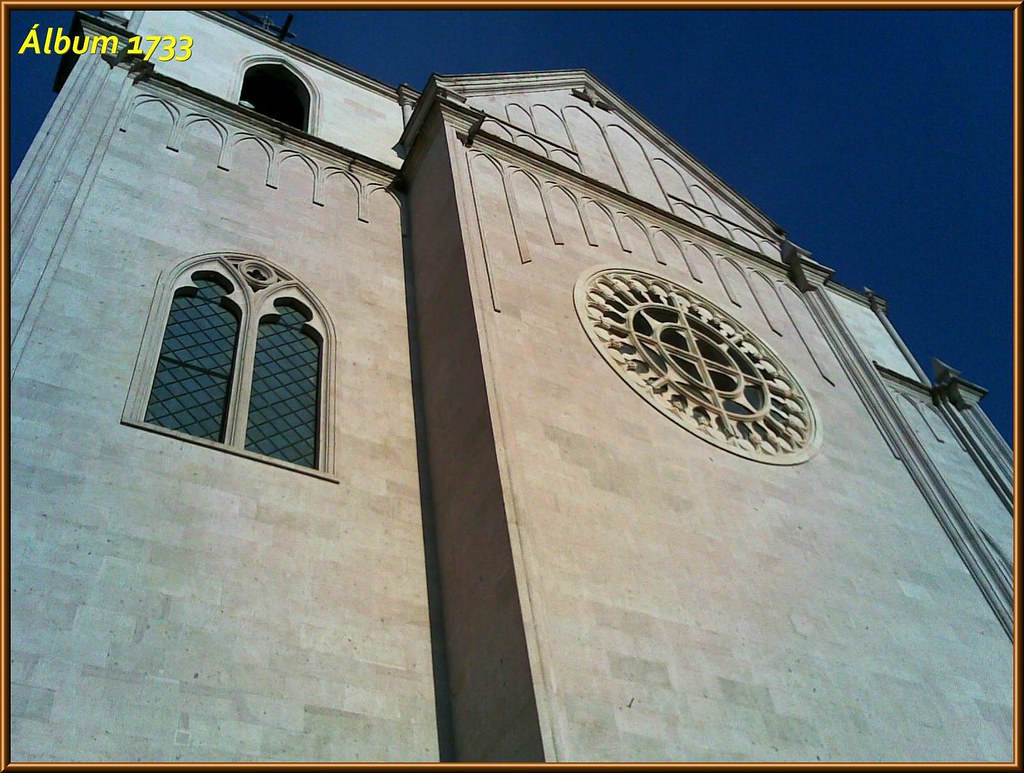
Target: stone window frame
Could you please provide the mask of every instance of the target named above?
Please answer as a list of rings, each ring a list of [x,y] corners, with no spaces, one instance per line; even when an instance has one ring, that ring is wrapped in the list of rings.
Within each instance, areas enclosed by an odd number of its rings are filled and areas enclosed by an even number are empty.
[[[278,56],[256,55],[242,59],[236,73],[231,89],[229,98],[235,105],[240,103],[246,73],[251,69],[258,66],[273,65],[281,66],[297,79],[307,90],[309,97],[309,106],[305,130],[291,128],[297,131],[301,131],[309,135],[318,136],[321,103],[322,103],[320,92],[311,79],[286,59]]]
[[[334,326],[326,309],[316,296],[290,273],[263,257],[244,253],[218,252],[195,256],[176,265],[158,278],[121,420],[123,424],[338,483],[334,470],[334,369],[336,346]],[[226,413],[224,442],[217,442],[150,423],[145,420],[172,302],[178,291],[192,284],[198,274],[217,275],[228,281],[233,289],[224,296],[236,309],[240,319]],[[319,336],[320,364],[315,467],[309,467],[246,450],[245,440],[256,346],[261,319],[274,313],[275,302],[289,301],[304,308],[312,317],[304,324]]]

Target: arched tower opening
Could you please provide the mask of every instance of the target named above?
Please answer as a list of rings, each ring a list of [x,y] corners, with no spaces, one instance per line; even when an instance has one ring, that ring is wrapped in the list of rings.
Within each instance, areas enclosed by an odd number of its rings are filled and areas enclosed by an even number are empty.
[[[304,131],[308,131],[310,106],[310,93],[300,79],[287,68],[279,64],[257,64],[246,70],[243,80],[240,98],[241,103],[268,117]]]

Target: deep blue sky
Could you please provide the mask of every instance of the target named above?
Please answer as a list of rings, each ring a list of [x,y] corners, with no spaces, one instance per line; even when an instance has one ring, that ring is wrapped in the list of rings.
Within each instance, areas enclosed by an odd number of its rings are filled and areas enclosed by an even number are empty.
[[[991,392],[982,404],[1005,437],[1012,437],[1012,11],[799,11],[515,11],[297,11],[292,41],[387,83],[422,87],[431,72],[453,74],[585,67],[790,233],[790,238],[836,271],[836,279],[858,290],[867,285],[890,301],[890,318],[929,374],[931,356],[939,357]],[[57,56],[11,55],[11,167],[15,169],[52,100],[51,85]],[[16,51],[31,24],[68,26],[70,12],[12,12],[10,40]]]

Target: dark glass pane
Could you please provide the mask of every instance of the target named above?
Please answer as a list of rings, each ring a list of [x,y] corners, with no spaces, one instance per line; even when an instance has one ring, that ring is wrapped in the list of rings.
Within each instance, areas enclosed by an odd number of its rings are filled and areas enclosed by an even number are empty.
[[[744,391],[745,396],[750,405],[756,410],[760,410],[764,404],[764,394],[761,389],[753,386],[747,386]]]
[[[713,385],[719,392],[726,393],[730,393],[738,389],[739,384],[733,375],[709,368],[709,372]]]
[[[309,467],[316,466],[316,448],[320,351],[319,345],[303,327],[307,317],[296,309],[278,304],[279,318],[260,323],[256,347],[246,440],[247,450]]]
[[[196,279],[197,290],[179,291],[172,303],[145,420],[150,423],[211,440],[222,441],[227,402],[239,322],[233,312],[220,304],[220,299],[230,291],[211,279]]]

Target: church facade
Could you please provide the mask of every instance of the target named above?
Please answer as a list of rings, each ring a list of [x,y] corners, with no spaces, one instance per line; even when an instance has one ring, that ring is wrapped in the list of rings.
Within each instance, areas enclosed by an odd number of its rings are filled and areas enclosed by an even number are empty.
[[[819,761],[1010,760],[1013,754],[1013,455],[977,404],[985,392],[940,362],[930,379],[890,325],[884,298],[847,289],[769,219],[585,70],[431,78],[422,90],[384,85],[220,12],[150,11],[75,16],[78,34],[117,37],[118,51],[65,56],[57,77],[61,92],[11,186],[10,710],[12,760],[273,761]],[[196,40],[188,61],[150,61],[127,53],[129,37],[171,34]]]

